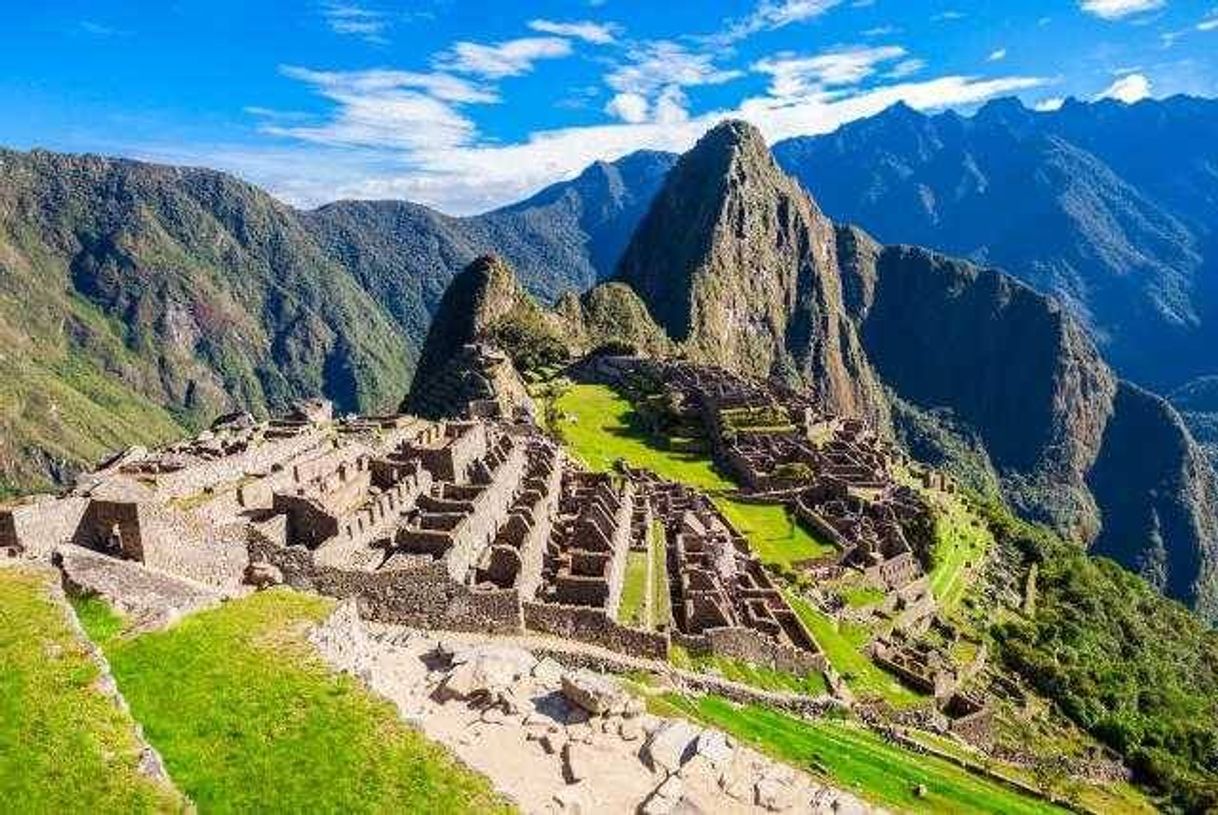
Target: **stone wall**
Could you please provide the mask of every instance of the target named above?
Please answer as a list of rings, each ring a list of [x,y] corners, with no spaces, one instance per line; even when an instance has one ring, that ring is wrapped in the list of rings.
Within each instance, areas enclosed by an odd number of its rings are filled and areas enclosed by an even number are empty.
[[[48,496],[37,500],[0,510],[0,548],[14,547],[36,557],[47,557],[59,544],[73,542],[89,504],[88,498],[70,496],[58,499]]]
[[[230,591],[240,586],[249,561],[247,547],[247,530],[244,524],[215,525],[197,517],[163,505],[141,504],[138,508],[142,545],[142,561],[147,567]]]
[[[292,437],[266,440],[240,453],[209,461],[200,461],[178,471],[153,475],[158,495],[162,498],[168,499],[188,497],[229,482],[236,482],[251,473],[268,473],[292,459],[320,446],[326,441],[326,434],[320,429],[311,429]]]
[[[342,599],[354,598],[358,600],[361,615],[370,620],[422,627],[505,634],[519,633],[523,628],[519,596],[514,590],[476,591],[451,579],[443,561],[416,562],[411,568],[375,572],[349,571],[315,563],[312,552],[300,546],[282,547],[256,534],[250,540],[250,559],[271,563],[282,571],[286,583],[296,589],[315,592]]]
[[[525,602],[523,606],[524,624],[528,629],[597,645],[619,652],[654,659],[667,659],[669,639],[666,634],[626,627],[609,618],[604,611],[594,608],[532,602]]]

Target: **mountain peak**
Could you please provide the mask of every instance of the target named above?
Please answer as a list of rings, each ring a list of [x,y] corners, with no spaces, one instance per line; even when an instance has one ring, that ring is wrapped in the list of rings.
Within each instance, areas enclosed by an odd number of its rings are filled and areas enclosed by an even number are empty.
[[[678,161],[619,263],[619,278],[637,292],[656,321],[693,359],[763,379],[773,375],[798,378],[818,392],[827,407],[846,415],[868,414],[878,403],[856,336],[843,315],[841,287],[833,252],[833,229],[800,186],[778,168],[759,130],[748,123],[728,120],[709,131]]]

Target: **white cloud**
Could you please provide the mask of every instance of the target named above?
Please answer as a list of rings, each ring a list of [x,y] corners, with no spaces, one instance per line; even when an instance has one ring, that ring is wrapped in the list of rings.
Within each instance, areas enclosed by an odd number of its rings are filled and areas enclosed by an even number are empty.
[[[367,41],[380,44],[385,42],[384,33],[389,25],[385,15],[381,12],[350,3],[331,2],[323,6],[323,14],[329,26],[335,33],[360,37]]]
[[[341,197],[404,198],[456,213],[477,212],[515,201],[548,184],[575,175],[594,160],[611,160],[638,149],[686,150],[707,129],[724,118],[745,118],[757,125],[771,142],[794,135],[824,133],[854,119],[873,115],[900,100],[923,111],[974,104],[992,97],[1043,85],[1042,78],[1016,76],[991,79],[957,76],[894,84],[849,94],[838,88],[787,99],[769,95],[746,99],[734,107],[690,117],[679,85],[660,87],[655,104],[619,93],[617,116],[634,121],[535,132],[518,143],[496,144],[479,139],[474,127],[450,106],[430,107],[415,99],[405,105],[396,95],[422,94],[412,88],[390,87],[378,76],[309,73],[299,75],[337,105],[331,118],[319,125],[287,127],[277,123],[267,131],[304,141],[293,164],[291,147],[278,148],[264,161],[248,151],[206,154],[209,162],[246,175],[297,204],[315,204]]]
[[[1037,102],[1033,107],[1034,110],[1040,112],[1053,112],[1058,110],[1064,105],[1065,101],[1064,97],[1050,97]]]
[[[562,23],[541,19],[536,19],[529,22],[529,28],[537,32],[579,39],[593,44],[604,45],[614,43],[619,29],[616,25],[609,23],[599,23],[588,21]]]
[[[987,61],[992,62],[1003,61],[1006,57],[1008,52],[1006,48],[1000,48],[991,52],[987,57]]]
[[[1107,88],[1094,98],[1098,99],[1114,99],[1128,104],[1132,104],[1150,96],[1151,88],[1151,82],[1145,75],[1138,73],[1130,73],[1118,78]]]
[[[1118,20],[1136,14],[1159,9],[1165,5],[1166,0],[1081,0],[1080,8],[1085,12],[1106,20]]]
[[[490,45],[470,42],[458,42],[438,58],[437,64],[447,70],[476,75],[491,79],[497,79],[529,73],[536,61],[565,57],[572,53],[571,43],[567,39],[555,37],[532,37],[511,40]]]
[[[1206,32],[1218,30],[1218,8],[1209,11],[1211,12],[1195,26],[1197,31]]]
[[[455,108],[458,103],[486,103],[496,101],[495,95],[474,88],[460,79],[446,75],[391,71],[324,72],[288,66],[281,69],[284,75],[307,83],[319,94],[335,103],[337,109],[330,118],[319,123],[301,123],[299,116],[286,117],[254,108],[263,121],[260,129],[265,133],[333,147],[388,149],[409,151],[467,145],[476,133],[475,125]]]
[[[902,79],[922,71],[926,67],[927,63],[921,59],[914,58],[900,61],[884,74],[885,79]]]
[[[662,40],[635,45],[627,54],[627,61],[617,66],[604,78],[606,84],[617,93],[605,110],[626,122],[638,122],[641,110],[649,110],[653,116],[673,117],[678,109],[685,110],[684,88],[721,84],[743,76],[740,70],[727,70],[716,67],[713,54],[702,52],[692,52],[684,45],[671,41]]]
[[[648,100],[643,95],[627,92],[623,92],[615,95],[605,106],[605,112],[627,123],[636,124],[647,120],[650,106]]]
[[[809,57],[800,57],[787,53],[755,62],[752,70],[771,76],[769,93],[778,99],[797,98],[829,88],[856,85],[875,73],[878,65],[896,60],[906,55],[906,51],[898,46],[882,46],[873,48],[858,47],[827,52]]]
[[[778,29],[794,23],[804,22],[822,15],[841,3],[840,0],[763,0],[748,17],[730,23],[714,38],[726,43],[738,41],[761,31]]]

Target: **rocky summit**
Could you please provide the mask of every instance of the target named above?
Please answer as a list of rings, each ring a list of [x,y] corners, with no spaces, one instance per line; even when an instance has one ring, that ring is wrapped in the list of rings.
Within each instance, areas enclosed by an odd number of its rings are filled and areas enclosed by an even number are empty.
[[[833,228],[800,187],[777,168],[760,132],[744,122],[729,122],[712,129],[675,166],[618,265],[618,278],[636,290],[660,325],[693,358],[756,376],[783,375],[811,386],[826,403],[842,413],[875,416],[883,414],[882,399],[856,333],[845,312]]]

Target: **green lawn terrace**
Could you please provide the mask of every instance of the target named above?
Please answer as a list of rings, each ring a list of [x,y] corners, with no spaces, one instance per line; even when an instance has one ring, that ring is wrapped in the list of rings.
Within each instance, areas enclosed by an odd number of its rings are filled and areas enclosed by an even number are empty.
[[[510,812],[514,809],[494,793],[487,779],[464,766],[443,748],[400,720],[397,710],[350,675],[334,674],[307,641],[305,632],[333,609],[333,600],[275,588],[192,614],[163,630],[137,634],[102,601],[88,597],[72,599],[85,630],[102,649],[135,718],[161,754],[172,780],[201,812],[279,811],[296,812]],[[129,811],[120,807],[96,811]]]

